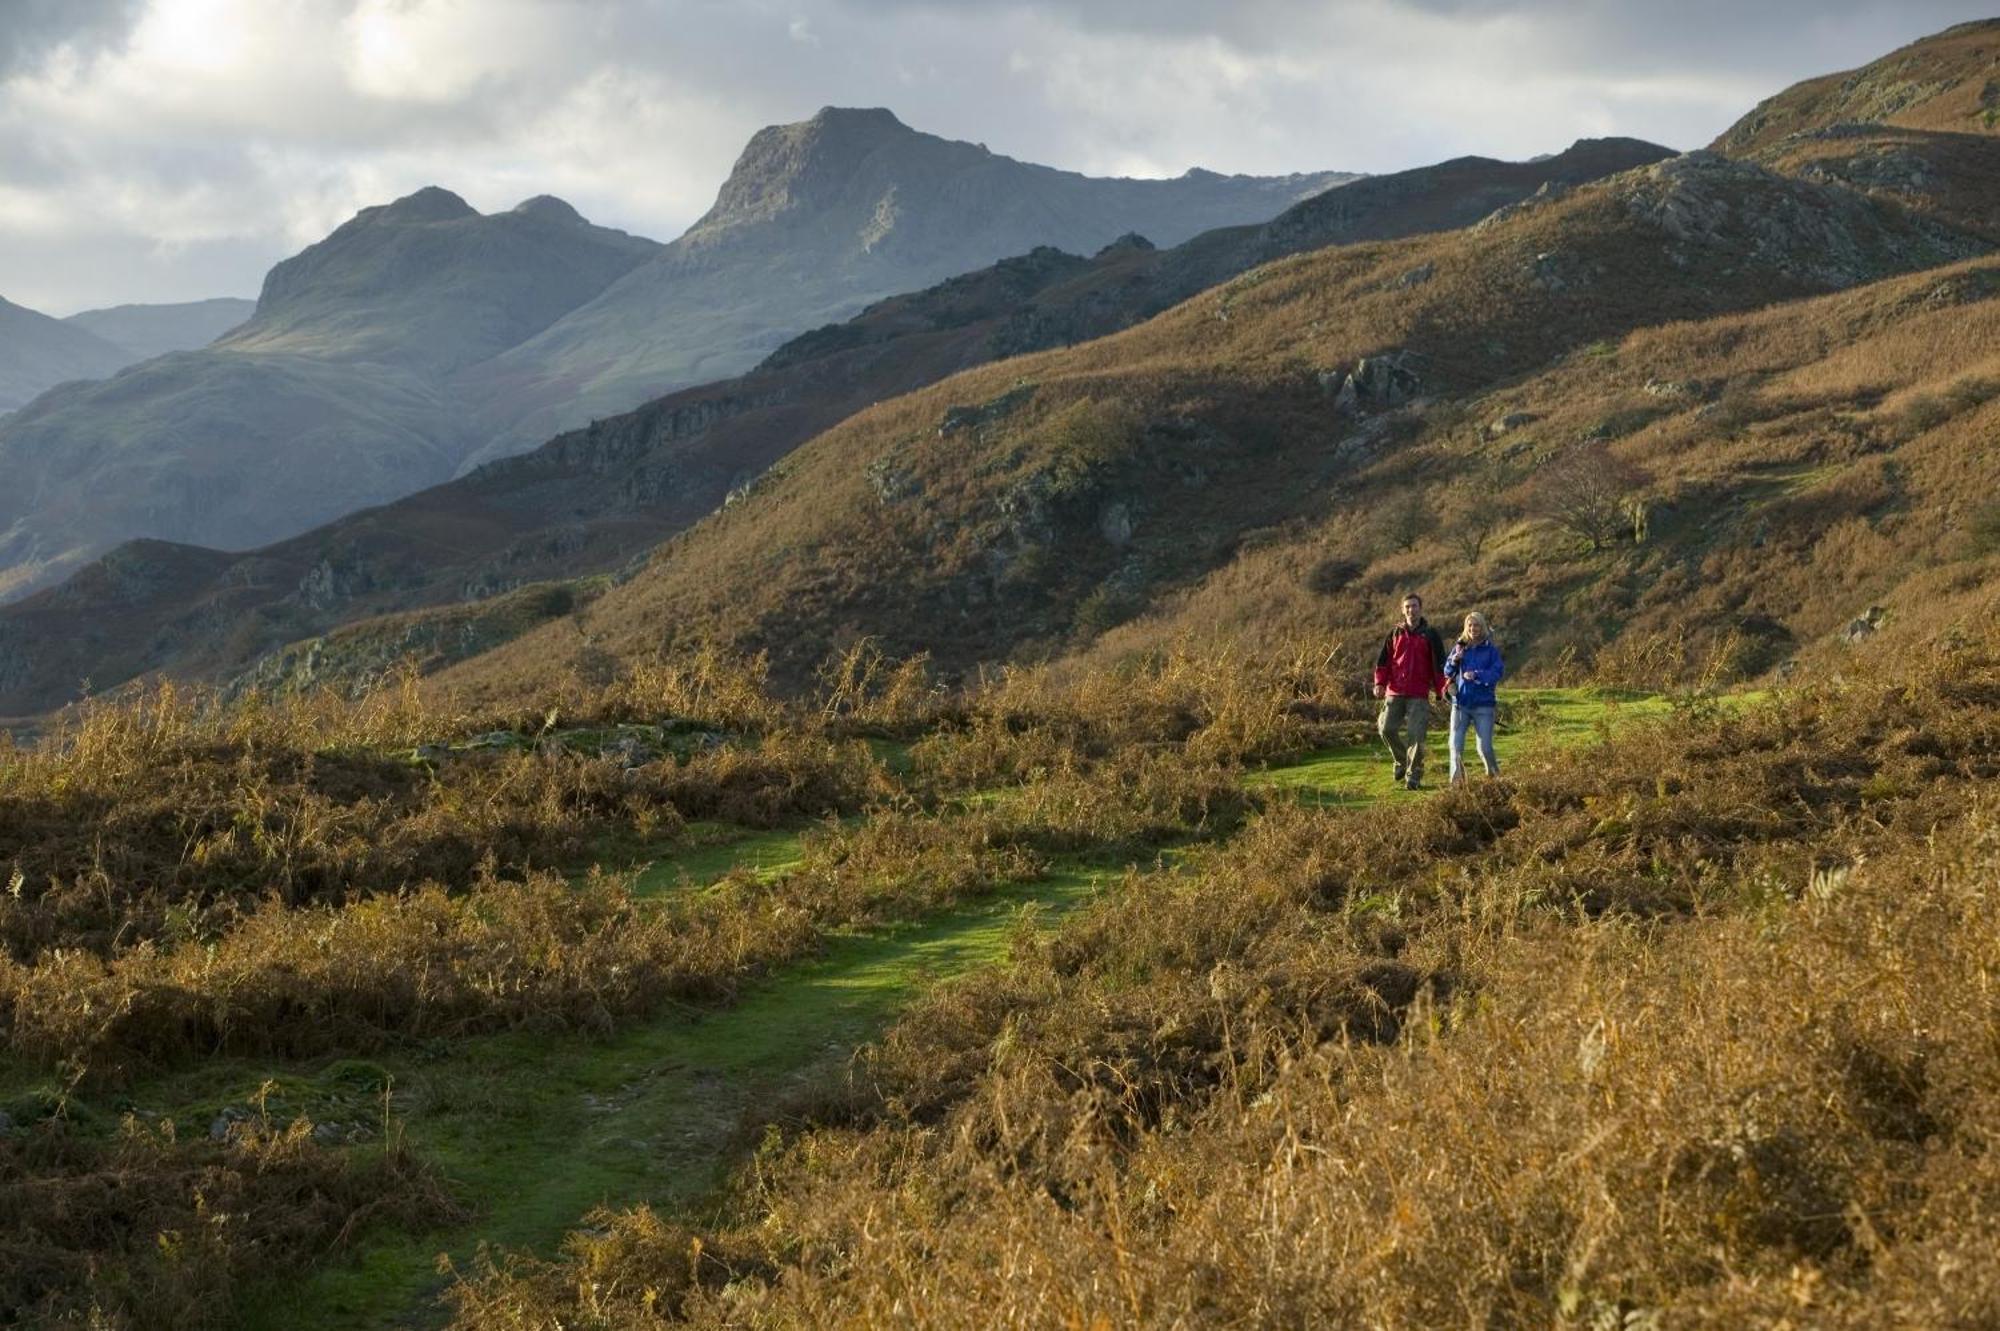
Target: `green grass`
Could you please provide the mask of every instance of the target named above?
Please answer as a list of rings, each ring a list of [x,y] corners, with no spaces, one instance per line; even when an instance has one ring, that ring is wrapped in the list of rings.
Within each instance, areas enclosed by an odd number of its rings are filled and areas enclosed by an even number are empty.
[[[755,986],[727,1010],[674,1012],[609,1040],[510,1035],[453,1042],[440,1056],[385,1059],[408,1144],[447,1175],[475,1214],[467,1224],[425,1234],[377,1233],[344,1261],[253,1293],[241,1310],[245,1326],[343,1328],[442,1321],[433,1301],[445,1283],[435,1270],[440,1252],[464,1267],[480,1242],[547,1252],[596,1204],[688,1205],[714,1188],[744,1143],[743,1130],[778,1097],[809,1088],[882,1030],[908,999],[936,980],[1002,959],[1028,908],[1048,919],[1080,901],[1121,868],[1077,863],[989,901],[911,925],[838,935],[822,957]],[[246,1094],[268,1073],[243,1066],[236,1081]]]
[[[740,868],[763,880],[773,879],[796,866],[801,859],[803,830],[795,828],[763,830],[723,823],[695,822],[683,828],[680,836],[691,844],[647,865],[636,878],[633,891],[638,896],[652,896],[690,886],[705,886]]]
[[[1606,689],[1521,689],[1502,692],[1494,743],[1502,771],[1540,744],[1571,745],[1604,738],[1614,726],[1667,716],[1672,706],[1661,696]],[[1265,769],[1250,776],[1252,788],[1288,793],[1317,806],[1363,805],[1394,798],[1422,798],[1395,784],[1387,749],[1379,742],[1323,749],[1294,762]],[[1425,784],[1433,790],[1448,781],[1449,704],[1433,705],[1426,743]],[[1466,760],[1476,774],[1479,770],[1475,744],[1468,734]]]

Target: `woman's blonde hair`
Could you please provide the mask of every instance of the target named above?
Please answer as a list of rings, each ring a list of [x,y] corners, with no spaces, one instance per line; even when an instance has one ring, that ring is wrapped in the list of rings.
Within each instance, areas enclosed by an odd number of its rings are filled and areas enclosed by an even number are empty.
[[[1490,623],[1482,612],[1476,610],[1467,613],[1463,622],[1468,626],[1476,624],[1483,635],[1491,637]]]

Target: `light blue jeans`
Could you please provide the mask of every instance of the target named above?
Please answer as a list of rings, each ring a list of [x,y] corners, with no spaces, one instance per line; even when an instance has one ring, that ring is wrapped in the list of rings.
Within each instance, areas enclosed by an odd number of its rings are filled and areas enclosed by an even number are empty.
[[[1449,746],[1450,760],[1450,781],[1455,784],[1464,779],[1464,748],[1468,726],[1475,731],[1478,751],[1487,776],[1497,775],[1499,769],[1493,739],[1497,707],[1467,707],[1454,703],[1451,714]]]

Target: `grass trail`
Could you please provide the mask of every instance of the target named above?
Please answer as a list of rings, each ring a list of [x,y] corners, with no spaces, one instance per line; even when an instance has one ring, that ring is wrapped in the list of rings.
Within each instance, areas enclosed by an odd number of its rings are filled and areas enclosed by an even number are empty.
[[[243,1326],[275,1328],[418,1327],[442,1323],[440,1253],[464,1270],[482,1243],[548,1254],[593,1206],[648,1202],[668,1209],[698,1205],[748,1147],[745,1126],[824,1077],[881,1032],[910,998],[938,980],[1002,958],[1027,906],[1058,916],[1127,866],[1071,861],[1042,879],[911,925],[836,933],[822,955],[751,986],[727,1008],[673,1008],[608,1039],[516,1033],[437,1042],[370,1061],[347,1059],[288,1067],[222,1059],[148,1086],[118,1106],[78,1106],[108,1123],[117,1109],[199,1126],[225,1106],[265,1101],[274,1120],[303,1113],[320,1123],[385,1123],[452,1182],[470,1215],[462,1224],[421,1234],[377,1231],[325,1268],[252,1291],[239,1310]],[[1594,690],[1513,690],[1506,696],[1498,743],[1503,769],[1537,744],[1586,742],[1618,724],[1669,712],[1664,699]],[[797,865],[803,829],[754,830],[723,824],[691,824],[691,843],[646,868],[636,882],[641,896],[698,887],[739,868],[770,879]],[[1393,786],[1384,749],[1372,742],[1333,748],[1251,774],[1250,784],[1333,808],[1417,796]],[[1436,789],[1447,776],[1444,707],[1430,731],[1428,783]]]
[[[743,1128],[749,1117],[826,1076],[882,1030],[908,998],[933,980],[1002,958],[1027,905],[1056,913],[1087,897],[1099,881],[1124,869],[1072,865],[1036,882],[916,924],[837,936],[822,956],[752,988],[726,1010],[670,1013],[608,1040],[509,1035],[454,1042],[445,1058],[385,1060],[409,1144],[451,1178],[474,1214],[470,1222],[441,1232],[372,1235],[350,1259],[251,1295],[243,1310],[243,1325],[268,1328],[420,1326],[440,1323],[438,1253],[465,1268],[482,1242],[547,1253],[597,1204],[688,1205],[712,1190],[744,1148]]]
[[[1516,689],[1503,692],[1494,745],[1502,771],[1542,744],[1571,745],[1605,737],[1613,727],[1641,720],[1662,718],[1672,711],[1669,702],[1660,696],[1605,689]],[[1422,792],[1410,792],[1395,784],[1386,748],[1371,736],[1370,742],[1320,750],[1298,761],[1257,771],[1248,779],[1253,788],[1291,793],[1306,802],[1324,807],[1359,806],[1387,799],[1422,798]],[[1434,790],[1446,784],[1449,774],[1448,742],[1450,706],[1433,705],[1426,746],[1425,787]],[[1468,735],[1465,758],[1476,780],[1481,769],[1473,740]]]

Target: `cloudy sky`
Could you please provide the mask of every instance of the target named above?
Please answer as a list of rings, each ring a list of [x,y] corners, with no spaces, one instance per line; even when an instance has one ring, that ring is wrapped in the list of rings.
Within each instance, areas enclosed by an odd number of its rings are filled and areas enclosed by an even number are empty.
[[[706,210],[743,141],[761,125],[804,118],[822,105],[886,105],[913,126],[1024,158],[1097,174],[1174,175],[1195,164],[1226,171],[1393,170],[1468,152],[1523,158],[1586,135],[1625,134],[1698,147],[1758,100],[1799,78],[1864,63],[1899,44],[1997,7],[1951,0],[1266,0],[0,0],[0,296],[56,314],[123,301],[255,294],[264,270],[364,207],[437,182],[490,211],[543,191],[564,196],[594,220],[666,240]]]

